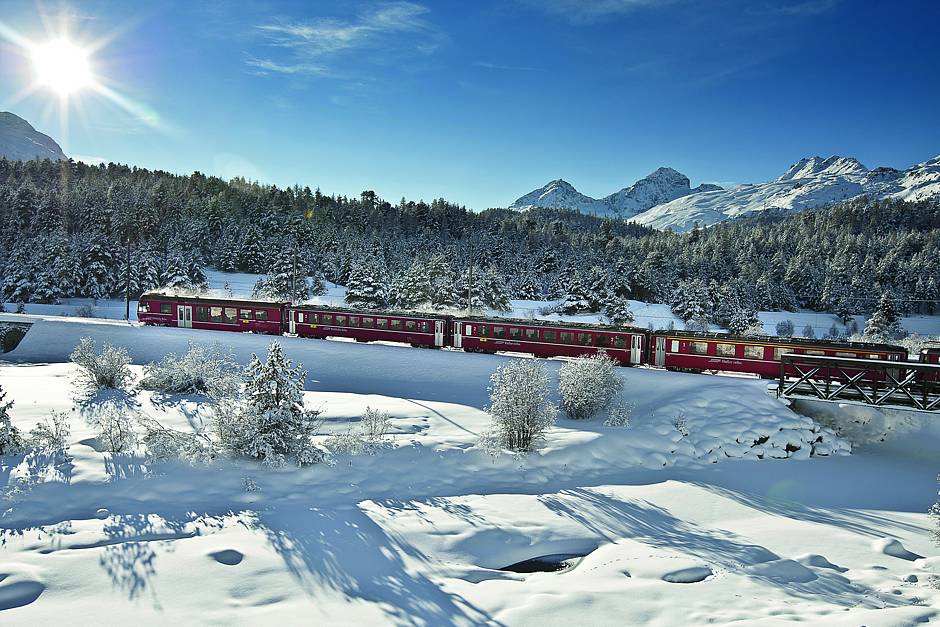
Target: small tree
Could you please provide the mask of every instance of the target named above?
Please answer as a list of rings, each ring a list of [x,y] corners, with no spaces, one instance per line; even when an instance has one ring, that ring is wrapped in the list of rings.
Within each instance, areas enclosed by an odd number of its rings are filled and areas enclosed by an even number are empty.
[[[788,319],[778,322],[776,326],[776,335],[779,337],[792,337],[795,331],[794,323]]]
[[[123,347],[114,347],[109,343],[105,343],[101,352],[97,352],[95,341],[88,337],[83,337],[70,356],[71,361],[81,367],[81,380],[85,386],[92,390],[105,388],[114,389],[125,389],[133,375],[127,367],[131,362],[127,349]]]
[[[802,337],[808,338],[810,339],[815,338],[815,332],[814,327],[810,324],[806,324],[802,332]]]
[[[635,322],[635,317],[630,308],[628,300],[614,293],[610,293],[606,299],[604,305],[604,314],[610,324],[617,326],[626,326]]]
[[[486,409],[493,419],[492,432],[484,437],[497,446],[520,452],[531,451],[542,440],[547,429],[554,424],[558,409],[549,401],[549,376],[544,364],[534,359],[511,361],[499,367],[491,377],[490,404]]]
[[[904,337],[906,332],[901,325],[896,304],[893,298],[886,292],[882,296],[877,308],[866,324],[864,335],[869,339],[880,342],[896,341]]]
[[[613,400],[619,397],[623,387],[623,382],[616,372],[617,362],[604,353],[577,358],[564,364],[559,371],[559,387],[562,410],[572,419],[579,420],[591,418],[603,409],[609,406]]]
[[[7,454],[15,454],[21,451],[23,444],[23,440],[20,431],[17,427],[13,426],[8,411],[13,405],[13,401],[5,402],[6,393],[0,385],[0,455]]]
[[[244,399],[239,405],[219,412],[216,424],[220,445],[232,453],[261,461],[265,465],[277,467],[284,465],[289,458],[301,465],[322,461],[322,453],[310,441],[318,426],[318,412],[304,409],[303,390],[306,374],[301,365],[294,366],[284,357],[280,344],[274,341],[270,348],[267,360],[262,363],[257,355],[253,355],[245,371]]]

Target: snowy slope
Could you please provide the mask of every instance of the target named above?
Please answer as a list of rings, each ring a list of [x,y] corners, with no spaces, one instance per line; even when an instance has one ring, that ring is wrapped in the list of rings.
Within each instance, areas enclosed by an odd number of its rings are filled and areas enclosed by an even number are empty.
[[[57,143],[48,136],[37,131],[25,120],[9,112],[0,112],[0,157],[12,160],[23,160],[42,159],[63,160],[67,158]]]
[[[511,204],[510,208],[525,210],[533,207],[562,208],[573,209],[584,213],[625,218],[633,216],[655,206],[680,197],[721,188],[715,185],[704,184],[692,190],[688,178],[672,168],[659,168],[654,172],[633,184],[601,199],[595,199],[580,193],[569,183],[561,179],[555,180],[521,197]]]
[[[390,411],[392,447],[373,456],[339,458],[333,466],[269,471],[249,463],[218,460],[208,467],[150,463],[143,455],[103,453],[82,416],[89,406],[74,405],[69,384],[75,367],[63,361],[79,336],[89,334],[129,347],[137,363],[185,348],[188,338],[229,344],[241,361],[273,338],[63,320],[38,324],[11,357],[23,363],[0,365],[0,382],[14,401],[13,422],[25,430],[52,410],[71,412],[70,462],[0,457],[0,488],[30,476],[36,481],[0,508],[0,617],[5,625],[57,624],[104,613],[113,624],[628,625],[770,624],[899,625],[937,619],[940,591],[930,583],[940,570],[925,511],[936,491],[937,447],[923,447],[924,456],[907,454],[904,440],[835,457],[756,461],[756,439],[767,452],[811,424],[767,395],[763,381],[620,368],[636,410],[629,430],[562,419],[539,455],[490,459],[472,444],[488,423],[483,408],[489,372],[506,357],[284,338],[286,353],[309,367],[306,403],[324,408],[325,432],[341,432],[369,405]],[[199,428],[207,407],[200,397],[161,397],[134,391],[126,401],[135,409],[179,430]],[[576,555],[568,571],[520,573],[500,569],[523,560],[559,553]],[[906,437],[921,442],[940,442],[940,429],[928,425]],[[690,435],[682,438],[670,422],[679,408],[685,411]],[[713,463],[708,449],[721,451],[720,463]]]
[[[634,222],[655,228],[687,231],[695,225],[706,226],[751,213],[768,209],[800,210],[865,195],[880,198],[897,198],[914,201],[937,197],[940,193],[940,156],[903,171],[883,167],[869,170],[854,158],[834,156],[828,158],[814,157],[800,160],[777,179],[768,183],[746,184],[731,189],[684,196],[654,207],[636,216]]]

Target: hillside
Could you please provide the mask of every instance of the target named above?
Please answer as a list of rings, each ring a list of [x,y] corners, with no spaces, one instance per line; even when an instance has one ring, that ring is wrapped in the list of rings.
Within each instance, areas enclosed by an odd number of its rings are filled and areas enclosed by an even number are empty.
[[[42,159],[63,160],[67,159],[60,146],[50,137],[37,131],[33,126],[23,119],[10,112],[0,112],[0,157],[12,160],[25,160]]]

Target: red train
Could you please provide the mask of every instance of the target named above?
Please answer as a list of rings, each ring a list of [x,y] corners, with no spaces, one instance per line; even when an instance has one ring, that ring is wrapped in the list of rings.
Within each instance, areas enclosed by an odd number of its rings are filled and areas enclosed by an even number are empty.
[[[649,365],[671,370],[695,372],[716,371],[750,373],[771,379],[779,375],[781,355],[788,353],[896,361],[906,361],[908,356],[906,348],[884,344],[840,342],[796,338],[756,337],[682,331],[653,331],[637,328],[535,320],[443,315],[424,313],[356,310],[340,307],[173,295],[150,291],[139,298],[138,318],[143,324],[278,335],[287,334],[313,338],[344,337],[363,342],[388,341],[432,348],[452,347],[470,352],[518,352],[543,357],[588,355],[603,351],[624,365]],[[940,353],[932,349],[921,354],[921,361],[936,362]]]

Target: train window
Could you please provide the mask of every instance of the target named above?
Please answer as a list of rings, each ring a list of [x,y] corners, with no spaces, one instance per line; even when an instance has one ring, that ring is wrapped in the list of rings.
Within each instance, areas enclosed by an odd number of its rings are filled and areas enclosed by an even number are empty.
[[[858,356],[854,353],[842,352],[836,352],[835,355],[836,357],[849,358],[855,358]]]
[[[160,303],[160,314],[171,314],[173,311],[173,307],[172,303]]]
[[[295,318],[296,322],[301,323],[305,322],[304,321],[304,313],[302,312],[295,312]]]
[[[468,324],[466,324],[464,330],[464,335],[468,335],[466,336],[472,335],[472,325]]]
[[[322,323],[323,324],[328,325],[332,325],[333,323],[333,315],[331,314],[320,314],[320,319]]]
[[[671,340],[670,343],[670,352],[678,352],[679,350],[679,341],[677,340]]]
[[[252,319],[252,310],[248,309],[241,309],[239,312],[239,317],[242,319],[248,320]]]
[[[349,319],[349,326],[352,327],[358,327],[359,325],[359,317],[354,316],[350,316]]]
[[[509,328],[509,335],[510,339],[517,340],[521,338],[522,330],[518,328]]]
[[[506,330],[505,327],[499,326],[494,326],[492,329],[493,333],[493,337],[498,338],[505,338],[506,334]]]
[[[538,341],[538,331],[535,329],[525,329],[524,334],[526,340],[534,341]]]
[[[744,356],[750,358],[764,359],[764,346],[748,345],[744,345]]]
[[[587,346],[592,345],[592,335],[589,333],[577,333],[577,341],[579,345],[583,345]]]
[[[405,320],[405,329],[408,331],[415,331],[417,326],[415,321],[411,320],[407,320],[406,322]]]
[[[627,346],[627,338],[623,336],[614,336],[614,344],[615,348],[621,349],[625,349]]]
[[[869,359],[873,359],[873,360],[882,358],[877,354],[869,354],[868,357]]]
[[[821,356],[825,356],[825,351],[813,349],[808,349],[804,351],[804,354],[811,355]]]
[[[477,330],[480,337],[485,337],[490,335],[490,330],[488,326],[484,325],[476,325]]]
[[[561,331],[560,334],[560,342],[566,344],[573,344],[574,340],[574,334],[571,332],[565,332]]]
[[[233,324],[237,323],[237,308],[231,307],[226,307],[224,310],[225,323],[229,324]]]
[[[716,354],[720,356],[733,357],[736,355],[736,345],[723,343],[718,343],[716,346]]]
[[[693,354],[706,355],[708,354],[708,350],[709,342],[696,342],[694,341],[689,343],[689,352]]]
[[[375,320],[370,317],[363,317],[361,320],[361,328],[374,328],[375,324]]]
[[[138,305],[138,312],[141,313],[147,313],[150,311],[150,307],[149,303],[145,302],[139,302]]]
[[[556,342],[556,331],[552,330],[545,330],[542,335],[544,341],[549,342]]]
[[[402,321],[397,319],[391,319],[390,322],[390,326],[391,330],[401,331],[402,327]]]
[[[427,321],[419,321],[417,324],[418,332],[426,333],[430,332],[430,323]]]
[[[261,321],[268,321],[268,310],[255,310],[255,319]]]
[[[224,322],[223,313],[223,308],[218,306],[211,306],[210,309],[210,321],[216,323],[220,323]]]
[[[346,326],[347,322],[347,317],[344,315],[336,315],[335,318],[335,322],[336,326]]]
[[[202,306],[197,306],[195,309],[195,320],[199,322],[209,322],[209,311],[208,307]]]
[[[605,347],[609,346],[610,342],[609,336],[603,335],[595,335],[595,345],[599,347]]]
[[[380,318],[376,318],[376,328],[382,330],[387,330],[389,325],[388,324],[388,319]]]
[[[792,349],[785,347],[774,347],[774,360],[779,361],[781,360],[782,355],[792,353]]]

